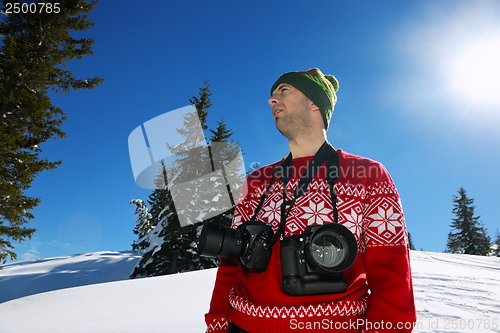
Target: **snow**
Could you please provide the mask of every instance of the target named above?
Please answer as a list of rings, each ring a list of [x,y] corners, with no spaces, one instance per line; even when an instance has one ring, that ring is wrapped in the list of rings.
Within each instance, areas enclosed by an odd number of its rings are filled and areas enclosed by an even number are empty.
[[[4,269],[0,271],[0,304],[6,301],[48,291],[87,285],[128,279],[133,268],[140,259],[140,256],[132,252],[118,252],[108,251],[102,252],[82,254],[51,258],[23,261],[4,265]],[[0,333],[4,332],[0,328]]]
[[[98,252],[71,256],[18,262],[5,265],[0,274],[0,333],[19,333],[23,332],[52,333],[97,333],[201,332],[205,331],[204,316],[208,309],[217,269],[210,269],[151,278],[129,280],[128,277],[140,257],[132,252]],[[418,321],[414,332],[500,332],[500,258],[415,251],[411,251],[412,272]]]
[[[427,330],[432,322],[440,321],[442,329],[447,323],[450,329],[454,320],[458,328],[465,326],[463,330],[449,330],[449,332],[500,332],[500,257],[488,257],[425,252],[412,252],[412,273],[415,297],[418,313],[418,319]],[[484,326],[487,320],[496,319],[496,330],[487,330]],[[484,327],[477,327],[481,322]]]

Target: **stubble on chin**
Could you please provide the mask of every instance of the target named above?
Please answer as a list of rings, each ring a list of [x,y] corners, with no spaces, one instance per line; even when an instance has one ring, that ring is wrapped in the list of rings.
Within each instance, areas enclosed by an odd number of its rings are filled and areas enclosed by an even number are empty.
[[[299,137],[302,133],[306,133],[312,122],[307,113],[303,114],[295,114],[277,115],[275,119],[275,124],[277,129],[283,136],[289,140],[294,140]]]
[[[296,127],[290,119],[286,119],[285,117],[280,118],[278,115],[275,119],[275,123],[276,127],[281,134],[286,138],[290,140],[292,140],[295,136],[294,132],[296,131]]]

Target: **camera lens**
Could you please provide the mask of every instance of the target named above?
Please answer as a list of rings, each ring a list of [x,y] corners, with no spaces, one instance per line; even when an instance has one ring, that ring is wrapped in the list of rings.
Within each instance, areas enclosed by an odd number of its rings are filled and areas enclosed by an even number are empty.
[[[223,225],[207,222],[203,227],[200,237],[198,248],[200,256],[213,257],[217,257],[220,252],[224,238],[225,230]]]
[[[223,226],[217,223],[206,222],[202,230],[198,246],[199,254],[202,256],[214,258],[218,256],[224,257],[237,258],[241,253],[244,247],[241,232],[238,230]]]
[[[347,269],[353,264],[356,259],[358,250],[356,238],[349,229],[342,225],[337,223],[329,223],[316,228],[308,238],[306,245],[306,258],[308,262],[317,268],[327,272],[341,272]]]
[[[330,231],[323,231],[314,235],[311,244],[312,250],[311,254],[316,263],[325,268],[330,269],[335,268],[342,264],[348,255],[349,250],[348,249],[347,243],[344,238]]]

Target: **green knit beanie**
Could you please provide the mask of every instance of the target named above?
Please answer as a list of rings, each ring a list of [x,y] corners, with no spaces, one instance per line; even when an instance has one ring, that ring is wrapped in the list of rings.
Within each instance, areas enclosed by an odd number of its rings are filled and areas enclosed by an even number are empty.
[[[271,95],[280,83],[287,83],[299,90],[316,105],[318,106],[322,114],[325,126],[327,130],[333,112],[333,108],[337,100],[336,92],[339,90],[339,84],[336,78],[331,75],[325,75],[316,67],[305,72],[301,71],[291,72],[283,74],[274,84],[271,89]]]

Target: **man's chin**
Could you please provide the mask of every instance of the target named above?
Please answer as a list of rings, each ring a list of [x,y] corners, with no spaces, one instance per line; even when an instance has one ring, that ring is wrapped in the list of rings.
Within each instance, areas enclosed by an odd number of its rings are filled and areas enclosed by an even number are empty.
[[[291,135],[290,136],[290,131],[288,131],[284,126],[280,126],[277,122],[276,124],[276,127],[277,129],[285,138],[290,139]]]

